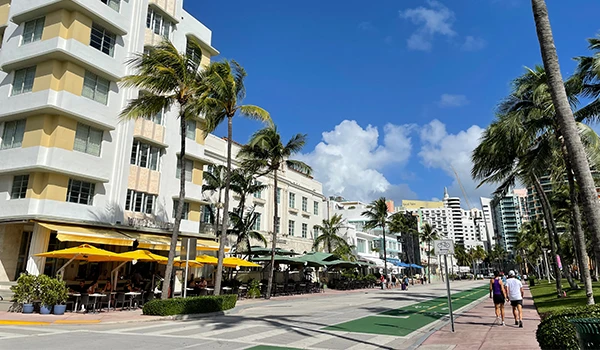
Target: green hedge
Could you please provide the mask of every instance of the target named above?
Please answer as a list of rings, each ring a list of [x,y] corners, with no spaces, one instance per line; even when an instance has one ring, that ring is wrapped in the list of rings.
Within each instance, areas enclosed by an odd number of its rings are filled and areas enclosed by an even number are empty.
[[[591,305],[572,308],[554,312],[549,315],[540,323],[536,332],[536,337],[539,344],[542,349],[579,349],[575,328],[568,320],[578,318],[600,318],[600,305]]]
[[[221,295],[219,296],[205,296],[169,299],[165,300],[155,299],[148,302],[143,306],[143,315],[149,315],[166,316],[184,314],[197,314],[215,312],[228,310],[235,307],[237,300],[237,295]]]

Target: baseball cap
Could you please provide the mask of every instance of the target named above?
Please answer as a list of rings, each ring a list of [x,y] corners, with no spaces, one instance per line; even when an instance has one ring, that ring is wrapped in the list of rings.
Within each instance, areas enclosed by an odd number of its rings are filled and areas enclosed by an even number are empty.
[[[509,272],[509,276],[515,276],[515,271],[514,270],[510,270]]]

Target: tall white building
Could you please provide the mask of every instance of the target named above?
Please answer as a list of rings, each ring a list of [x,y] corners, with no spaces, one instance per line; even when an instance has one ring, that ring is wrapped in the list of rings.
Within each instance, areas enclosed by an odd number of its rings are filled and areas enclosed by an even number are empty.
[[[312,251],[314,240],[318,234],[314,226],[322,224],[326,210],[325,198],[322,193],[322,184],[313,178],[288,167],[283,167],[278,174],[278,214],[281,228],[274,228],[274,200],[275,192],[272,174],[260,177],[256,180],[268,186],[265,190],[251,195],[246,200],[246,207],[253,205],[255,212],[259,214],[256,224],[255,229],[263,234],[268,241],[272,243],[271,234],[274,229],[278,230],[277,246],[300,253]],[[216,164],[226,165],[227,143],[226,139],[212,135],[208,135],[205,141],[205,156],[211,163]],[[233,167],[238,167],[239,163],[236,158],[241,146],[235,142],[232,149]],[[231,192],[230,203],[231,208],[238,206],[240,198]],[[218,203],[218,194],[205,193],[209,198],[210,203]]]
[[[482,209],[483,220],[485,225],[484,228],[485,232],[482,232],[482,241],[484,241],[487,250],[489,251],[495,246],[494,231],[494,227],[493,212],[491,204],[492,199],[490,198],[481,197],[480,201]]]
[[[174,202],[180,190],[176,172],[180,137],[176,110],[166,110],[152,117],[126,122],[120,121],[119,115],[130,99],[138,95],[138,90],[121,86],[116,82],[133,71],[126,61],[167,37],[182,52],[186,52],[188,39],[200,42],[202,52],[194,52],[205,67],[218,52],[211,46],[212,32],[182,8],[182,0],[120,0],[98,1],[5,0],[0,3],[0,187],[0,281],[13,280],[23,271],[53,274],[58,266],[55,259],[37,258],[35,254],[62,247],[88,242],[111,245],[115,250],[128,250],[136,239],[140,247],[161,250],[168,249]],[[208,238],[200,244],[214,248],[214,236],[200,225],[202,206],[207,203],[202,193],[203,169],[209,162],[204,156],[205,140],[200,128],[203,119],[189,120],[186,136],[188,178],[184,217],[181,226],[182,235]],[[80,272],[67,270],[64,276]]]

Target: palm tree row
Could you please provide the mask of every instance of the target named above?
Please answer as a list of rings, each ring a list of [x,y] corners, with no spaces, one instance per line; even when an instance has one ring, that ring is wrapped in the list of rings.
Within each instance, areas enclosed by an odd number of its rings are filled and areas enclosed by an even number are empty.
[[[258,214],[252,208],[246,208],[246,197],[267,187],[256,182],[256,178],[269,174],[274,177],[274,192],[277,192],[277,172],[287,166],[310,174],[311,168],[304,163],[288,159],[305,145],[306,135],[298,134],[284,145],[269,113],[261,107],[242,104],[246,94],[244,82],[247,75],[244,69],[235,61],[214,62],[207,66],[202,66],[199,59],[201,50],[200,46],[195,40],[189,40],[186,52],[182,54],[170,41],[166,40],[128,61],[135,73],[124,78],[122,83],[124,87],[137,88],[140,92],[138,97],[131,100],[121,114],[121,119],[128,120],[149,117],[171,108],[176,109],[180,132],[180,149],[177,158],[180,182],[180,186],[165,276],[166,281],[170,282],[185,200],[185,180],[186,134],[189,120],[198,121],[205,135],[212,132],[222,123],[227,122],[227,158],[225,166],[217,165],[211,167],[211,171],[206,172],[203,190],[217,195],[216,207],[207,207],[219,241],[218,262],[215,278],[215,294],[219,294],[223,273],[223,262],[227,235],[236,235],[234,247],[236,252],[249,251],[251,239],[266,243],[266,239],[255,229]],[[237,115],[267,123],[267,127],[255,133],[250,141],[239,153],[241,170],[234,170],[232,166],[233,120]],[[272,237],[273,253],[275,249],[278,223],[276,195],[274,197],[275,211]],[[240,199],[239,206],[230,212],[230,191],[236,192]],[[163,283],[162,299],[169,296],[169,283]],[[272,260],[270,269],[271,283],[274,265]]]
[[[480,144],[473,152],[473,177],[484,183],[499,183],[496,195],[503,195],[517,182],[533,187],[540,198],[556,283],[557,294],[562,294],[561,273],[557,256],[564,256],[566,252],[557,227],[556,212],[540,182],[540,177],[549,176],[556,185],[563,185],[566,180],[570,195],[567,213],[566,226],[572,237],[574,252],[581,271],[589,304],[594,303],[593,298],[590,273],[587,267],[588,255],[580,205],[585,213],[585,220],[596,245],[596,253],[600,249],[597,245],[600,237],[600,209],[590,166],[596,167],[598,163],[598,137],[593,130],[582,122],[596,121],[600,105],[599,72],[596,68],[600,63],[598,56],[578,58],[579,66],[577,73],[566,81],[562,79],[549,21],[545,0],[532,0],[532,7],[544,66],[528,70],[514,81],[511,94],[500,103],[495,121],[484,132]],[[531,255],[539,253],[528,245],[524,233],[517,248],[525,258],[531,259]],[[577,110],[580,96],[594,98],[593,102]],[[539,227],[528,227],[531,235],[539,238]],[[590,49],[598,50],[598,40],[590,40]],[[566,276],[572,287],[576,287],[568,272]]]

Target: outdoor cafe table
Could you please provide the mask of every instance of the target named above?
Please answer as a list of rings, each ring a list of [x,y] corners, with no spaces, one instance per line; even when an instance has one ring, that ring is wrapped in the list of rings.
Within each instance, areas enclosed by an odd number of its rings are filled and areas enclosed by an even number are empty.
[[[129,292],[125,293],[125,295],[130,297],[129,302],[129,306],[128,310],[130,310],[132,309],[132,305],[134,297],[141,295],[141,293],[139,292]]]
[[[105,297],[106,295],[107,294],[97,293],[92,293],[94,294],[89,294],[90,297],[94,297],[93,309],[92,313],[96,313],[96,309],[97,299],[100,297]]]
[[[81,295],[80,293],[68,293],[69,296],[77,298],[76,299],[74,306],[74,312],[77,312],[78,310],[78,306]]]
[[[226,294],[227,294],[231,293],[232,289],[231,287],[223,287],[222,289],[225,293]]]

